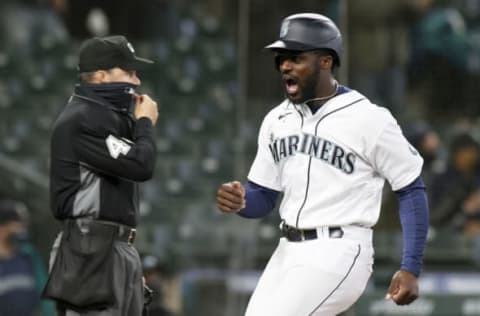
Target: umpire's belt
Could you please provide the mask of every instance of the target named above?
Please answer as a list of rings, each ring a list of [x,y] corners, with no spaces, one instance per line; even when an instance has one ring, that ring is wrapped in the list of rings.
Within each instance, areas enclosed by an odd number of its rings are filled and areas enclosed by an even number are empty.
[[[290,241],[295,242],[315,239],[319,238],[317,229],[298,229],[294,227],[288,225],[282,222],[281,227],[281,235]],[[334,226],[330,227],[323,227],[323,229],[328,229],[328,238],[343,238],[344,233],[341,227]]]
[[[136,229],[131,227],[116,223],[112,222],[104,221],[95,221],[95,223],[97,223],[105,225],[112,225],[116,227],[117,229],[117,240],[127,242],[130,246],[134,243],[136,236]]]
[[[88,220],[84,221],[80,220],[77,220],[79,226],[81,230],[87,233],[89,232],[95,234],[95,232],[101,231],[103,227],[111,229],[112,227],[116,231],[115,236],[115,240],[126,242],[130,245],[133,245],[136,235],[136,229],[128,226],[113,222],[100,220]]]
[[[125,226],[121,226],[119,227],[118,236],[118,240],[126,242],[130,245],[131,245],[134,243],[136,235],[136,229],[134,228],[129,228]]]

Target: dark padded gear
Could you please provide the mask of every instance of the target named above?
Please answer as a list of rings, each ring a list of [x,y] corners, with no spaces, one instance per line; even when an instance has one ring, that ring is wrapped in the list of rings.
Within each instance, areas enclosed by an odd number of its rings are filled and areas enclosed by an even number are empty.
[[[303,51],[319,49],[326,49],[331,50],[334,54],[335,63],[340,67],[340,60],[343,50],[342,37],[338,28],[332,20],[323,15],[311,13],[301,13],[292,15],[285,18],[282,23],[280,32],[279,39],[265,48],[274,50],[283,49],[297,51]]]

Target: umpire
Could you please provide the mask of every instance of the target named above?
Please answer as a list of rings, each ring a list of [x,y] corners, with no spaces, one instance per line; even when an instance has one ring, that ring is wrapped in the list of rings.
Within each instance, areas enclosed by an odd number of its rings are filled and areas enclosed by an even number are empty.
[[[50,188],[51,208],[55,217],[62,222],[63,229],[54,244],[51,256],[50,277],[43,296],[56,300],[59,315],[132,316],[141,315],[144,303],[141,261],[134,245],[139,203],[137,183],[151,179],[154,168],[156,151],[154,139],[154,129],[158,116],[157,104],[147,94],[140,95],[135,90],[141,83],[136,71],[154,62],[136,56],[133,47],[123,35],[89,39],[82,44],[79,55],[79,73],[80,80],[66,106],[55,123],[51,141],[51,161]]]

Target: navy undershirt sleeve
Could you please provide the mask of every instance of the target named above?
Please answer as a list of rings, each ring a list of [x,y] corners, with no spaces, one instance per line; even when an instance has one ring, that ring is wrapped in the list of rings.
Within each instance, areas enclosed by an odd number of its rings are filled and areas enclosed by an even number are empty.
[[[250,181],[249,180],[245,186],[246,196],[246,207],[237,213],[239,215],[243,217],[250,218],[258,218],[263,217],[270,213],[274,209],[279,193],[280,192],[264,187],[263,187]]]
[[[429,218],[428,203],[425,186],[420,176],[414,182],[396,192],[399,202],[400,219],[403,233],[403,251],[401,269],[408,271],[417,276],[421,273],[422,259],[425,246],[428,229]]]

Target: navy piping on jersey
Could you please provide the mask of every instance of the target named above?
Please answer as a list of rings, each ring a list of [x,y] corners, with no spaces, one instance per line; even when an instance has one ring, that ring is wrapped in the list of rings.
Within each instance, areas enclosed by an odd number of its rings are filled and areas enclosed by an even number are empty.
[[[298,211],[296,222],[295,226],[298,228],[299,221],[300,215],[306,203],[308,195],[310,179],[310,173],[312,158],[310,155],[309,159],[307,173],[307,183],[306,187],[304,200]],[[315,130],[315,136],[317,136],[318,127],[320,122],[325,118],[337,112],[353,105],[365,99],[366,98],[361,98],[346,105],[330,112],[325,115],[319,119],[316,125]]]
[[[330,294],[321,301],[319,305],[315,307],[313,311],[307,316],[309,316],[313,315],[334,293],[342,284],[346,279],[349,275],[355,265],[356,262],[360,254],[361,250],[361,246],[359,244],[357,253],[354,258],[352,263],[347,272],[340,282],[337,285],[330,293]]]

